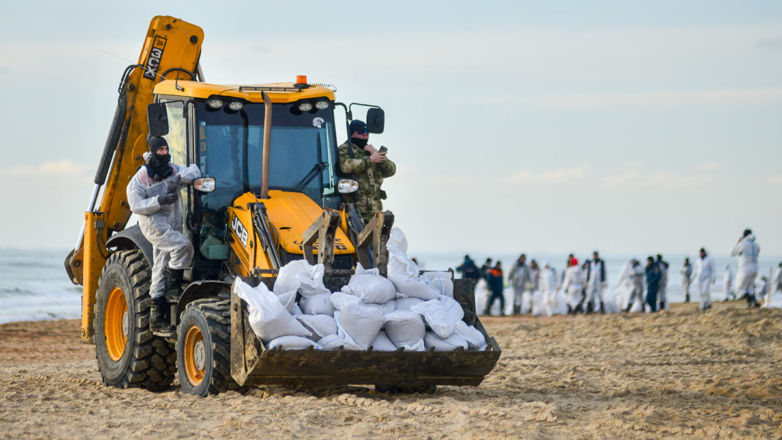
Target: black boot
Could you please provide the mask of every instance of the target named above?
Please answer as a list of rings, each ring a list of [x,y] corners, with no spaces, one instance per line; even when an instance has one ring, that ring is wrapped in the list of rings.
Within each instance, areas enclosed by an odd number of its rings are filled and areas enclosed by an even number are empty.
[[[685,297],[685,303],[689,303],[690,301],[690,296],[688,292]]]
[[[174,326],[170,324],[170,320],[167,319],[169,306],[164,296],[160,296],[152,299],[152,305],[150,309],[150,316],[149,320],[151,333],[156,334],[173,335],[176,330]]]
[[[601,314],[605,314],[605,305],[603,301],[601,301],[600,304],[600,312]]]
[[[513,308],[513,313],[514,315],[518,315],[520,314],[521,306],[514,305]]]
[[[167,266],[166,271],[165,296],[178,298],[182,293],[181,285],[182,283],[184,269],[173,269]]]
[[[760,306],[755,297],[754,294],[749,294],[748,292],[747,296],[748,308],[751,308],[755,307],[759,308]]]
[[[665,301],[661,301],[660,304],[660,311],[666,310],[665,309],[666,303]]]

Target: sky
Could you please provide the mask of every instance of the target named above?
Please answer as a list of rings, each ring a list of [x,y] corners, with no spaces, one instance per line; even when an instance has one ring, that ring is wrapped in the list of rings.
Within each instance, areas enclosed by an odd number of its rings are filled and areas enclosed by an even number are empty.
[[[599,248],[603,254],[694,253],[703,246],[720,255],[727,254],[744,228],[753,228],[765,255],[782,256],[782,3],[775,1],[684,1],[622,2],[576,1],[450,2],[232,2],[215,9],[213,2],[122,3],[98,1],[4,1],[0,6],[0,126],[2,134],[0,247],[70,249],[75,244],[93,184],[92,180],[116,105],[118,83],[124,67],[137,61],[149,22],[156,15],[171,15],[201,26],[205,32],[201,61],[207,82],[231,84],[289,81],[305,73],[311,82],[335,84],[339,101],[379,104],[386,110],[386,131],[371,137],[370,144],[386,146],[399,171],[383,185],[389,197],[384,206],[393,211],[414,252],[511,252],[586,253]]]

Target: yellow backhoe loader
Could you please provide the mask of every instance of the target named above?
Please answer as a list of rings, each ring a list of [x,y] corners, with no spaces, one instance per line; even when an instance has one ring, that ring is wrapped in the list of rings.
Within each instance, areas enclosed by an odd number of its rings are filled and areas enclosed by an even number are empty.
[[[200,27],[166,15],[152,19],[138,64],[129,66],[121,77],[117,108],[95,178],[95,185],[76,246],[64,263],[71,281],[83,286],[81,337],[94,343],[101,376],[107,386],[160,390],[169,387],[177,373],[183,392],[203,396],[245,386],[267,384],[311,386],[343,384],[371,384],[382,390],[430,390],[439,385],[478,385],[495,365],[501,353],[497,342],[486,333],[476,314],[473,292],[468,280],[454,280],[454,296],[465,311],[464,321],[482,331],[489,345],[485,351],[413,352],[402,349],[393,352],[296,350],[268,350],[248,325],[248,305],[230,292],[232,283],[237,277],[254,286],[264,282],[271,288],[282,265],[300,258],[326,266],[325,285],[334,292],[346,284],[359,261],[365,267],[376,267],[385,275],[389,256],[386,245],[394,219],[392,212],[379,212],[365,225],[349,199],[358,183],[340,172],[337,154],[335,108],[345,113],[344,129],[353,118],[353,107],[365,106],[369,132],[383,133],[384,113],[380,107],[335,102],[335,87],[308,83],[302,75],[295,82],[236,86],[206,84],[199,62],[204,33]],[[191,269],[185,272],[182,296],[169,299],[171,322],[178,328],[174,338],[153,334],[149,327],[149,288],[153,248],[135,225],[126,228],[131,218],[125,187],[144,161],[148,136],[165,136],[174,164],[197,164],[203,177],[179,192],[185,231],[197,252]]]

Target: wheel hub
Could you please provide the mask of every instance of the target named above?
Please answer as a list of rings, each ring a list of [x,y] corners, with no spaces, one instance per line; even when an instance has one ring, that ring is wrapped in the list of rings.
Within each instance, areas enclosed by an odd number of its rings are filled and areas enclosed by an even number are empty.
[[[123,323],[122,330],[125,337],[126,339],[129,335],[129,324],[130,326],[129,320],[129,316],[127,311],[126,310],[123,316]]]
[[[199,340],[195,345],[194,350],[194,359],[196,368],[200,370],[205,370],[205,363],[206,358],[205,345],[203,340]]]

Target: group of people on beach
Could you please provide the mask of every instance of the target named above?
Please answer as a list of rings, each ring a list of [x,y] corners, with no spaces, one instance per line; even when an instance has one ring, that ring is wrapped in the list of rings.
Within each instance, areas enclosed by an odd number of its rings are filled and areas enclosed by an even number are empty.
[[[609,293],[605,262],[595,250],[591,259],[581,262],[572,254],[568,255],[565,270],[559,271],[547,262],[543,262],[542,266],[533,258],[528,264],[526,255],[522,254],[512,265],[507,276],[507,281],[513,292],[513,314],[531,313],[560,314],[631,312],[654,312],[669,308],[667,292],[670,265],[660,253],[655,257],[649,256],[643,266],[637,259],[630,260],[621,271],[616,289]],[[749,307],[759,307],[759,302],[769,291],[768,279],[763,275],[756,295],[755,281],[758,274],[757,260],[760,249],[751,230],[747,229],[731,251],[731,256],[738,257],[738,271],[735,278],[728,268],[725,283],[726,299],[746,299]],[[501,315],[505,315],[505,274],[500,261],[493,262],[489,257],[480,268],[467,254],[462,264],[456,268],[463,278],[472,280],[473,290],[480,280],[484,280],[488,289],[487,300],[483,309],[483,314],[489,314],[494,302],[499,302]],[[701,310],[712,308],[711,287],[716,281],[714,261],[702,247],[694,266],[687,257],[680,271],[685,302],[689,302],[691,285],[699,296]],[[782,262],[774,275],[774,292],[782,292]]]

